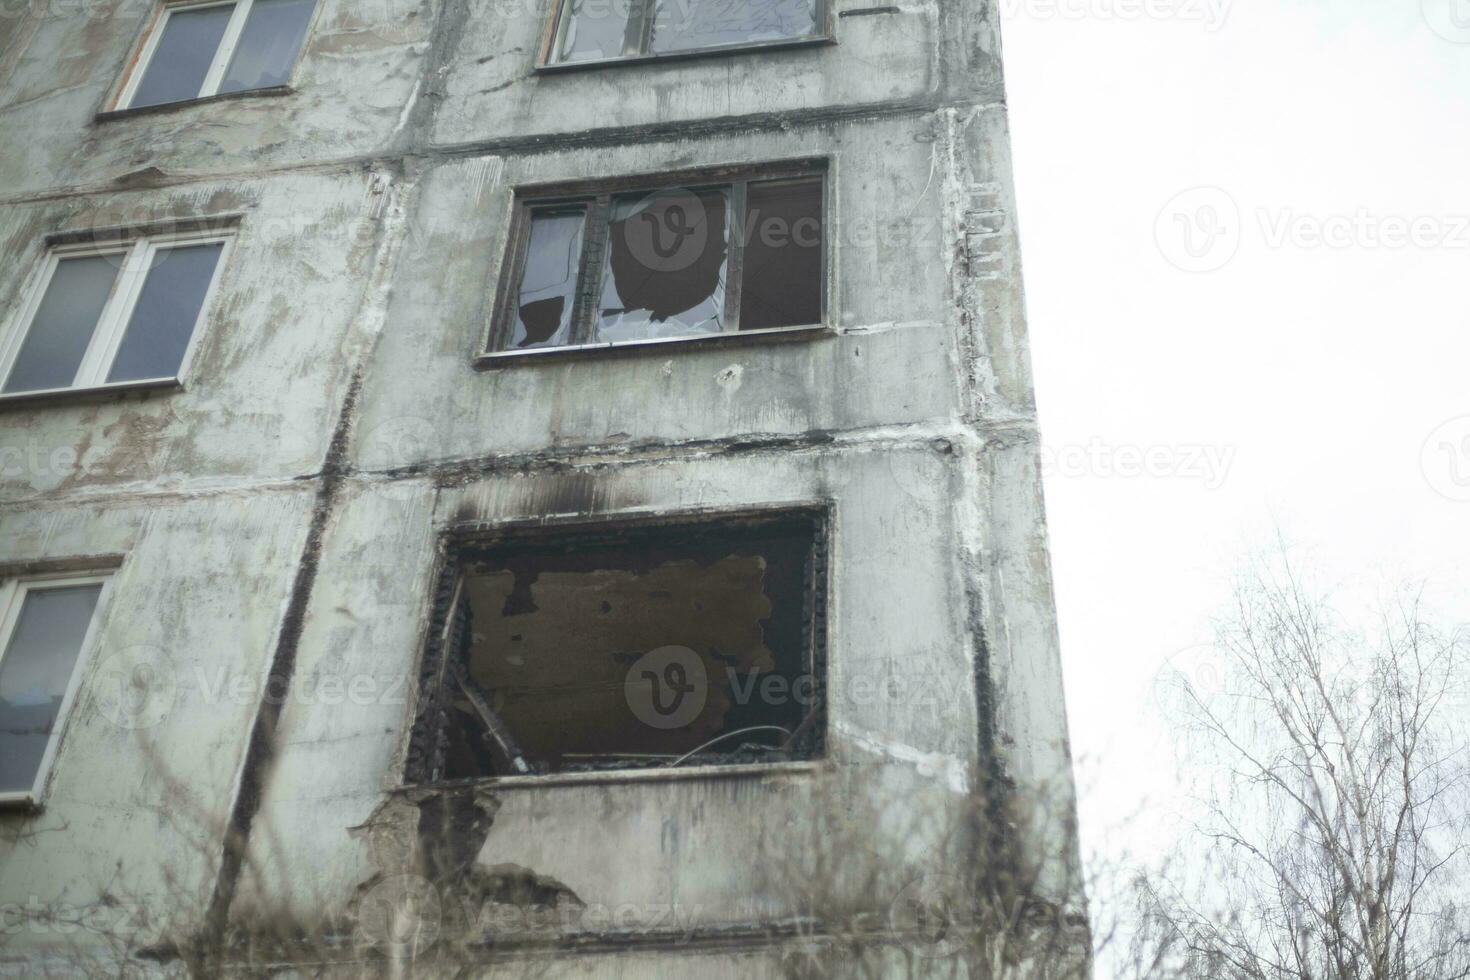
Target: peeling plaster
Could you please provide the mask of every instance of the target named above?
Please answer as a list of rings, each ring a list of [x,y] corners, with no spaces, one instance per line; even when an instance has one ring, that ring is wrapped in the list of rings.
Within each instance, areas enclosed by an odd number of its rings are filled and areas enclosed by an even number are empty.
[[[208,789],[209,860],[190,858],[184,835],[112,833],[96,814],[161,813],[136,745],[103,756],[89,748],[113,732],[94,723],[70,730],[46,827],[58,895],[98,890],[92,870],[171,848],[215,896],[204,926],[247,925],[261,895],[235,875],[276,853],[323,897],[300,915],[356,913],[363,897],[392,875],[417,874],[449,894],[459,940],[511,941],[475,931],[486,907],[674,906],[676,924],[528,938],[530,958],[566,953],[568,971],[613,959],[628,976],[740,968],[812,932],[792,894],[756,882],[772,868],[799,865],[805,816],[867,803],[884,780],[910,779],[957,796],[984,792],[998,819],[1007,794],[1068,780],[1041,500],[994,6],[918,1],[837,11],[837,45],[558,73],[531,70],[545,20],[463,0],[381,5],[325,0],[288,93],[215,101],[122,118],[95,119],[139,30],[142,5],[105,0],[83,29],[27,13],[0,47],[0,115],[15,138],[0,149],[0,249],[9,269],[33,269],[49,232],[227,211],[243,214],[238,245],[188,383],[178,392],[4,410],[0,443],[75,450],[72,470],[0,476],[0,561],[124,553],[118,584],[147,615],[108,617],[107,642],[155,643],[191,667],[213,654],[243,674],[290,684],[341,674],[402,678],[423,646],[441,537],[452,527],[833,502],[831,644],[840,680],[902,666],[959,692],[950,718],[833,691],[830,758],[804,768],[728,776],[405,791],[399,784],[415,692],[354,703],[212,704],[186,683],[177,715],[210,737],[172,753],[181,777]],[[664,350],[477,371],[514,188],[536,183],[813,156],[832,158],[831,331],[793,343]],[[976,868],[995,850],[1058,851],[1040,888],[1063,906],[1080,895],[1074,856],[1055,824],[1032,839],[973,841]],[[40,880],[34,858],[0,841],[0,902]],[[0,282],[0,307],[13,303],[19,280]],[[900,231],[862,221],[904,218]]]

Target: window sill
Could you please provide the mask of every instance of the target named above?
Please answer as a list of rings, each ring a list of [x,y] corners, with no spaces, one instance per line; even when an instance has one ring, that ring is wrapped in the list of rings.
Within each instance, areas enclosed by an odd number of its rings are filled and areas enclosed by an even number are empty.
[[[191,99],[143,106],[122,108],[99,111],[94,118],[96,122],[102,122],[166,112],[183,108],[218,102],[248,98],[261,98],[280,97],[294,94],[295,88],[289,84],[270,87],[223,93]]]
[[[27,792],[25,793],[0,793],[0,813],[20,812],[30,814],[38,813],[43,809],[40,798],[35,794]]]
[[[598,786],[661,783],[724,779],[799,778],[812,776],[828,768],[826,761],[815,759],[789,762],[694,766],[679,768],[658,768],[490,777],[397,787],[393,792],[402,793],[434,792],[470,788],[483,788],[497,791],[546,789],[591,785]]]
[[[63,402],[71,403],[101,401],[135,395],[142,400],[156,393],[162,394],[183,390],[184,384],[179,379],[166,379],[114,384],[82,388],[68,388],[29,392],[21,392],[0,394],[0,411],[12,407],[28,407],[42,404]]]
[[[558,347],[544,347],[481,353],[473,363],[478,370],[496,369],[516,365],[590,357],[604,357],[663,350],[672,347],[696,347],[811,340],[836,335],[834,328],[824,325],[814,325],[687,336]]]
[[[533,68],[536,74],[554,74],[578,70],[662,63],[768,51],[836,45],[836,38],[828,33],[799,38],[773,40],[764,42],[730,44],[667,53],[576,61],[539,63]]]

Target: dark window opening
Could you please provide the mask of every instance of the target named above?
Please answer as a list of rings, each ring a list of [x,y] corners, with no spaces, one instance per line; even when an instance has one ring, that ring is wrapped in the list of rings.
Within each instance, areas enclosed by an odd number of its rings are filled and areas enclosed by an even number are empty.
[[[822,301],[822,186],[819,180],[752,182],[748,191],[745,236],[745,259],[742,274],[741,328],[748,330],[774,328],[820,322]]]
[[[520,202],[489,347],[492,352],[636,342],[819,325],[824,321],[825,261],[825,183],[817,164],[700,176],[725,176],[725,181],[649,187],[626,181],[576,185]]]
[[[823,520],[819,511],[804,511],[678,524],[635,525],[615,530],[546,533],[462,546],[442,591],[434,635],[443,638],[425,655],[425,682],[410,755],[408,782],[441,782],[494,776],[779,762],[819,757],[824,735],[821,640],[824,603]]]

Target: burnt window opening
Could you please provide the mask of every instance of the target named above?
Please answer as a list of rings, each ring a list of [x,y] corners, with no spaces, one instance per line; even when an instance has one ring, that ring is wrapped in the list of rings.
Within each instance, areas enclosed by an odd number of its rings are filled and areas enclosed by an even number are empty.
[[[632,525],[615,529],[542,532],[464,544],[456,549],[440,587],[406,773],[408,783],[438,783],[498,776],[785,762],[820,757],[824,740],[825,523],[822,511],[804,510],[710,521]]]
[[[683,55],[696,52],[817,40],[823,37],[827,0],[629,0],[623,3],[608,3],[603,0],[560,0],[555,9],[553,30],[543,54],[542,65],[557,66]]]
[[[519,198],[489,345],[490,353],[640,342],[821,325],[824,320],[826,246],[824,169],[819,161],[788,166],[716,171],[691,175],[684,183],[626,180],[568,186]]]

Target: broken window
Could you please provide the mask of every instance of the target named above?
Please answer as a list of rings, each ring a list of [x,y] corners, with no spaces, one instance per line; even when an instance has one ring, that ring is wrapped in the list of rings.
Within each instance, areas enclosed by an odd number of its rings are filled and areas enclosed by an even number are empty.
[[[228,237],[215,234],[178,234],[53,248],[47,255],[46,263],[19,320],[19,332],[0,341],[0,394],[15,394],[178,380],[217,274]]]
[[[515,332],[511,343],[517,348],[565,345],[573,307],[586,207],[573,207],[565,209],[537,209],[532,214],[525,260],[516,306]]]
[[[521,200],[490,349],[495,352],[675,339],[724,333],[820,325],[824,316],[824,181],[819,163],[788,168],[697,174],[684,185],[642,186],[630,181],[566,187],[564,193]]]
[[[596,329],[599,342],[610,342],[721,332],[726,300],[725,280],[728,264],[727,229],[728,191],[725,187],[697,191],[675,190],[614,197],[609,216],[608,240]]]
[[[825,16],[824,0],[611,0],[562,0],[556,16],[556,28],[546,62],[553,64],[569,64],[687,53],[695,51],[819,39]]]
[[[35,801],[39,796],[68,709],[71,703],[97,610],[101,607],[107,576],[72,576],[13,580],[0,587],[0,801]]]
[[[118,101],[119,107],[139,107],[185,101],[214,95],[283,85],[288,82],[316,5],[316,0],[230,0],[222,2],[165,3],[138,59],[138,66]]]
[[[440,588],[406,779],[428,783],[495,776],[778,762],[820,756],[824,734],[821,649],[825,583],[822,512],[805,510],[714,521],[647,524],[593,531],[539,531],[461,546]]]

